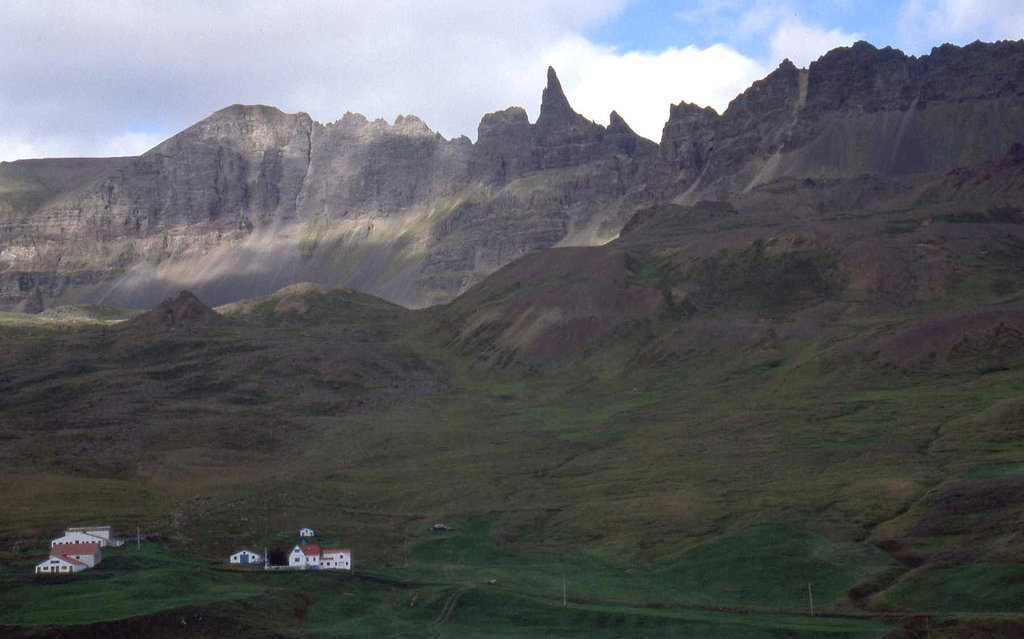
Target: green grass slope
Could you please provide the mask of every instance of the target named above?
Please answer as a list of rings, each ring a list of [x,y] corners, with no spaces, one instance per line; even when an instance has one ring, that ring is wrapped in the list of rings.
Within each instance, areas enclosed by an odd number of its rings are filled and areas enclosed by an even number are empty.
[[[555,250],[514,262],[447,306],[412,312],[351,292],[300,286],[222,310],[231,320],[194,324],[90,324],[22,317],[0,328],[0,469],[9,494],[0,503],[2,547],[39,548],[64,526],[97,521],[161,535],[173,549],[160,568],[102,572],[128,594],[122,610],[77,617],[17,608],[0,622],[29,637],[39,624],[151,624],[157,637],[176,609],[218,620],[208,635],[375,636],[429,632],[443,636],[884,636],[1013,636],[1024,613],[1020,519],[1024,501],[1020,429],[1024,390],[1024,299],[1019,288],[1024,226],[979,196],[976,179],[968,198],[931,202],[936,182],[905,189],[865,182],[853,198],[850,184],[775,183],[772,202],[804,201],[807,208],[771,210],[762,190],[733,205],[667,206],[645,213],[620,240],[600,248]],[[358,580],[292,575],[221,575],[202,564],[244,546],[283,546],[301,525],[312,525],[355,550]],[[26,576],[32,557],[9,554],[4,573],[10,596],[30,603],[66,589],[69,603],[86,596],[77,583],[49,585]],[[188,598],[145,582],[166,568],[165,583],[190,583]],[[457,529],[441,536],[425,531],[437,521]],[[811,595],[818,612],[837,617],[809,617]]]

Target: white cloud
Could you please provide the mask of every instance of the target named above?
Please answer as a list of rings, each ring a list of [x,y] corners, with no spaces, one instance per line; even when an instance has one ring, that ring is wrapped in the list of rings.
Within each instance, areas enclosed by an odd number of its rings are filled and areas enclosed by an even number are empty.
[[[799,67],[806,67],[813,61],[833,48],[850,45],[864,37],[860,34],[848,32],[838,28],[826,28],[805,18],[800,10],[790,0],[757,0],[737,19],[737,32],[744,38],[767,38],[769,62],[774,66],[787,58]]]
[[[606,125],[611,110],[617,111],[637,133],[655,141],[660,141],[662,128],[668,117],[669,105],[684,101],[714,108],[721,113],[730,101],[766,72],[764,67],[724,45],[716,45],[703,49],[688,47],[682,49],[670,48],[658,53],[637,52],[633,51],[621,53],[610,47],[599,47],[583,39],[565,40],[549,52],[568,98],[574,109],[592,120]]]
[[[538,104],[548,62],[543,55],[553,46],[620,12],[627,0],[525,0],[512,4],[494,1],[436,0],[428,3],[415,0],[274,2],[182,0],[178,2],[106,0],[72,3],[55,0],[7,0],[0,29],[5,54],[0,57],[1,160],[27,155],[141,152],[153,142],[150,136],[170,135],[226,105],[237,102],[273,104],[287,111],[305,110],[320,121],[332,121],[348,110],[390,119],[401,113],[415,113],[445,135],[474,134],[482,113],[515,105]]]
[[[118,133],[108,136],[87,131],[76,135],[22,135],[0,132],[0,161],[44,157],[72,157],[87,156],[108,157],[137,155],[155,146],[167,137],[161,134],[140,132],[130,132]]]
[[[806,68],[809,64],[830,50],[838,47],[849,46],[863,38],[860,34],[846,32],[839,29],[826,29],[793,17],[787,17],[778,22],[770,37],[770,48],[772,59],[779,61],[788,57],[796,66]]]
[[[135,155],[150,149],[164,140],[165,136],[157,134],[140,132],[125,132],[97,143],[97,156],[122,156]]]
[[[963,45],[978,39],[988,41],[1007,39],[1014,40],[1024,38],[1024,2],[1016,0],[909,0],[901,8],[900,29],[901,46],[913,50],[927,52],[931,46],[946,42]]]

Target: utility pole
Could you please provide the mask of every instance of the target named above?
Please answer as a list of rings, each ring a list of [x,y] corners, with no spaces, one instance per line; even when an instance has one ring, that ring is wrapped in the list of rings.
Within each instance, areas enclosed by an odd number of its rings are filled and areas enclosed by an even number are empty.
[[[814,614],[813,599],[813,595],[811,585],[811,583],[808,583],[808,589],[810,609],[810,614],[813,618]]]
[[[140,527],[141,526],[137,525],[137,550],[140,549]]]
[[[563,589],[562,587],[563,593],[563,607],[567,607],[566,585],[566,581],[565,572],[563,566],[563,576],[562,583]]]

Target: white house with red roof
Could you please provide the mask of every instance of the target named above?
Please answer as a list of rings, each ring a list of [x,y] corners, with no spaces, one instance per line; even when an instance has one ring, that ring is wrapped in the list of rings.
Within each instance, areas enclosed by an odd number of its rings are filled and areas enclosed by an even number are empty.
[[[67,558],[71,558],[84,563],[89,567],[93,567],[102,560],[100,545],[95,543],[80,543],[76,544],[67,544],[51,547],[51,557],[56,555]]]
[[[289,566],[294,568],[305,569],[318,569],[321,565],[321,552],[319,546],[315,544],[301,544],[295,546],[289,555]]]
[[[323,569],[346,570],[351,570],[351,549],[323,549],[321,556],[321,566]]]
[[[91,568],[100,563],[102,557],[99,543],[92,542],[88,543],[67,543],[52,545],[50,553],[50,557],[36,566],[35,570],[36,574],[55,573],[72,573]]]
[[[89,568],[85,563],[70,558],[59,556],[51,556],[46,560],[35,566],[35,574],[75,573]]]

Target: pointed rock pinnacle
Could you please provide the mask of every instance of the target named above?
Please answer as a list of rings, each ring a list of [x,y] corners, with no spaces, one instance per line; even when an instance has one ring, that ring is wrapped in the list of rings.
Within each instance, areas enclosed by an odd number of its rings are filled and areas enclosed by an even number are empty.
[[[562,122],[572,119],[576,114],[572,109],[564,93],[554,69],[549,66],[547,73],[547,84],[542,94],[542,102],[537,124]]]

